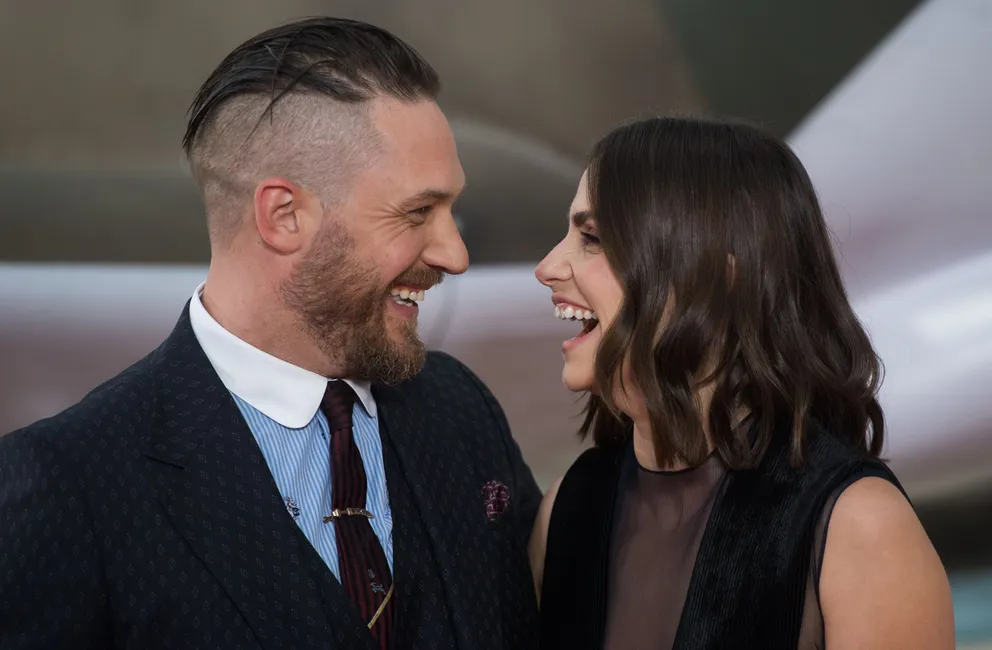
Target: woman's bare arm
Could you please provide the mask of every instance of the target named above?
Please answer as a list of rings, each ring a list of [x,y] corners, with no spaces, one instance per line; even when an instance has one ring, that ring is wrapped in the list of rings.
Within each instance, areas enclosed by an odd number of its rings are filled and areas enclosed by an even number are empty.
[[[910,504],[894,485],[880,478],[864,478],[854,483],[841,494],[830,518],[820,582],[820,598],[824,622],[827,650],[955,650],[952,600],[946,572]]]

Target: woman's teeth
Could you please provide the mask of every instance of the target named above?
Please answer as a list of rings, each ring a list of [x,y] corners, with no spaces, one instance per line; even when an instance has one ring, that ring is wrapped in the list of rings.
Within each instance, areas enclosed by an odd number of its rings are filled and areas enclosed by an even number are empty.
[[[398,303],[398,304],[410,306],[424,300],[425,294],[425,290],[412,290],[408,288],[393,288],[390,293],[394,301]]]
[[[555,317],[562,320],[599,320],[595,313],[589,310],[570,306],[555,305]]]

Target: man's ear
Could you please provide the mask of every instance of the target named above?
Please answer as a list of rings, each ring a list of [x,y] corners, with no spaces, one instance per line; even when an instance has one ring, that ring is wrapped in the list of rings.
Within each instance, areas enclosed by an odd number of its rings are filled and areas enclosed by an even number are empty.
[[[320,204],[312,194],[300,186],[284,178],[277,177],[263,179],[256,187],[254,197],[254,214],[256,227],[260,238],[267,246],[281,254],[293,254],[304,247],[308,237],[308,231],[316,227],[314,221],[315,213],[320,213]]]

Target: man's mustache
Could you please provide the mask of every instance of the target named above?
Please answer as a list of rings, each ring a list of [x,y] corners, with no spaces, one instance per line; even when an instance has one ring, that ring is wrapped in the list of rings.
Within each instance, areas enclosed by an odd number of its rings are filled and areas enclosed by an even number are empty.
[[[405,285],[428,288],[441,284],[445,276],[443,272],[430,268],[418,268],[406,271],[394,281],[393,285]]]

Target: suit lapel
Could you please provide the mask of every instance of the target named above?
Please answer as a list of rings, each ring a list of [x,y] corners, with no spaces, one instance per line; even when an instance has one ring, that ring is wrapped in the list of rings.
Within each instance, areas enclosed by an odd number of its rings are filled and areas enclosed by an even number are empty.
[[[498,562],[481,495],[482,485],[473,483],[470,460],[459,435],[442,435],[445,426],[453,426],[444,416],[436,400],[418,390],[419,382],[405,384],[402,390],[392,387],[375,387],[381,435],[386,436],[395,449],[399,464],[410,486],[416,513],[394,513],[394,517],[420,516],[431,539],[433,554],[444,589],[458,643],[463,650],[502,647],[502,629],[479,630],[475,622],[478,612],[498,607],[500,577],[497,573]],[[457,544],[460,539],[481,541],[477,545]]]
[[[169,339],[158,351],[156,420],[144,455],[156,461],[162,505],[184,539],[220,583],[262,645],[267,648],[284,647],[309,621],[317,634],[327,632],[359,649],[365,646],[358,612],[288,513],[262,454],[230,393],[223,386],[193,335],[186,310]],[[327,618],[328,612],[336,615],[332,622]],[[326,609],[318,606],[322,595]]]

